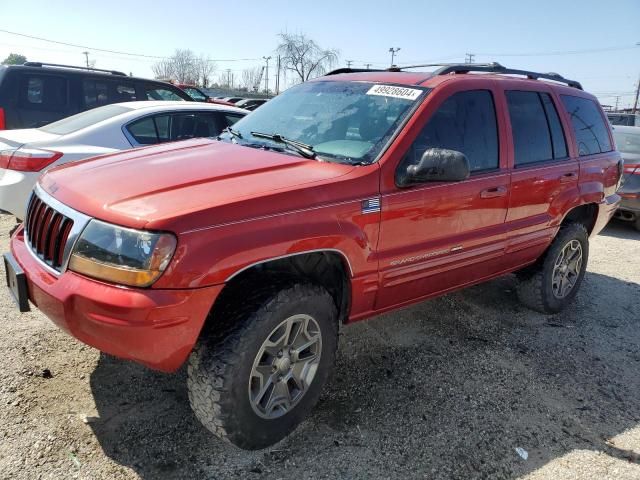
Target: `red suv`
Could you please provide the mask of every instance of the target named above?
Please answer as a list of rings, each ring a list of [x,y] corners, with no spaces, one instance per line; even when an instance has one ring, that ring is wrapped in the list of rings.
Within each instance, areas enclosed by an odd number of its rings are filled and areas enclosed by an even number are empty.
[[[188,360],[188,396],[197,417],[210,431],[245,449],[263,448],[283,438],[306,416],[317,401],[334,363],[340,326],[515,271],[519,277],[519,296],[525,305],[544,313],[560,312],[576,296],[586,271],[590,235],[596,235],[610,219],[620,200],[616,192],[623,167],[598,100],[562,76],[507,69],[497,64],[445,66],[433,72],[342,70],[292,88],[235,124],[217,139],[196,139],[110,155],[48,171],[34,190],[23,226],[14,233],[5,260],[9,285],[23,311],[33,303],[65,331],[100,350],[165,371],[174,371]]]

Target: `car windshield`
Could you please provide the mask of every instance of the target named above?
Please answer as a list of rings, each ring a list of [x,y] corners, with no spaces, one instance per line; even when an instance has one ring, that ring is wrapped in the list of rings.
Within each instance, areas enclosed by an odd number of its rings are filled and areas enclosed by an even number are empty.
[[[185,87],[187,88],[183,88],[183,89],[189,96],[195,100],[201,101],[206,100],[206,96],[201,92],[198,89],[190,87]]]
[[[132,110],[133,109],[120,105],[107,105],[82,112],[77,114],[49,124],[40,128],[41,131],[61,135],[69,134],[87,127],[99,122],[103,121]]]
[[[625,153],[636,154],[640,154],[640,132],[636,133],[625,133],[614,130],[614,136],[617,148],[620,152]]]
[[[380,151],[407,115],[413,105],[427,93],[428,89],[361,82],[313,81],[293,87],[266,103],[262,107],[233,125],[234,132],[240,135],[233,135],[233,140],[241,145],[258,146],[283,150],[283,145],[253,136],[252,132],[277,135],[312,147],[316,154],[324,159],[354,163],[369,163],[375,161]],[[229,142],[232,136],[229,132],[221,137]]]

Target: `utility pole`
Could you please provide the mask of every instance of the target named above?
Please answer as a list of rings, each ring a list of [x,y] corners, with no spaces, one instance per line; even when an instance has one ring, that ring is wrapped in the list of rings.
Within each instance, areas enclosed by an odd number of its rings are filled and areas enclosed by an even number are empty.
[[[402,49],[400,47],[394,48],[392,47],[388,49],[391,54],[391,66],[394,66],[394,60],[396,53]]]
[[[638,105],[640,93],[640,79],[639,77],[637,86],[636,88],[634,104],[632,112],[634,114],[638,112]]]
[[[474,63],[475,55],[476,54],[468,53],[465,56],[465,63],[471,64],[469,63]]]
[[[263,58],[266,62],[266,68],[265,87],[265,93],[267,93],[268,95],[269,89],[269,60],[273,57],[269,56],[263,56]]]
[[[620,96],[618,95],[616,95],[615,98],[615,104],[614,111],[618,112],[618,108]]]
[[[353,60],[348,60],[346,61],[347,63],[347,68],[351,68],[351,66],[353,62]]]
[[[366,63],[365,66],[368,71],[372,65],[371,63]]]
[[[231,69],[227,69],[227,88],[231,88]]]
[[[83,51],[85,52],[81,52],[85,55],[86,59],[86,67],[89,68],[89,61],[88,57],[89,53],[88,51]]]
[[[281,57],[279,54],[277,57],[277,72],[276,83],[275,92],[277,96],[279,94],[280,86],[280,81],[281,61]]]

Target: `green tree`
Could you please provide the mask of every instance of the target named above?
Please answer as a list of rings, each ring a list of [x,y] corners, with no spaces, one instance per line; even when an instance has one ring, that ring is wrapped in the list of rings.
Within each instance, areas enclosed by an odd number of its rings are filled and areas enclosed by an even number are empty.
[[[20,54],[10,53],[8,57],[1,63],[4,65],[22,65],[23,63],[27,62],[27,60],[26,56]]]

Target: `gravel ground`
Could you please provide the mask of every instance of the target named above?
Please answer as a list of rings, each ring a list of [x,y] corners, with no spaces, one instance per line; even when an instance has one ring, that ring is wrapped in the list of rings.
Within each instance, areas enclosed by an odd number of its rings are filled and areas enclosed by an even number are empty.
[[[288,438],[269,450],[247,453],[220,442],[201,427],[190,411],[185,388],[185,371],[168,376],[99,353],[59,331],[40,312],[18,315],[5,288],[0,288],[0,479],[215,479],[426,478],[621,479],[640,479],[640,314],[640,234],[624,224],[614,223],[592,242],[589,271],[573,309],[549,318],[521,307],[514,294],[515,278],[509,276],[343,329],[336,373],[311,417]],[[7,233],[15,220],[4,215],[0,219],[0,251],[7,250]],[[527,460],[518,455],[516,447],[527,451]]]

